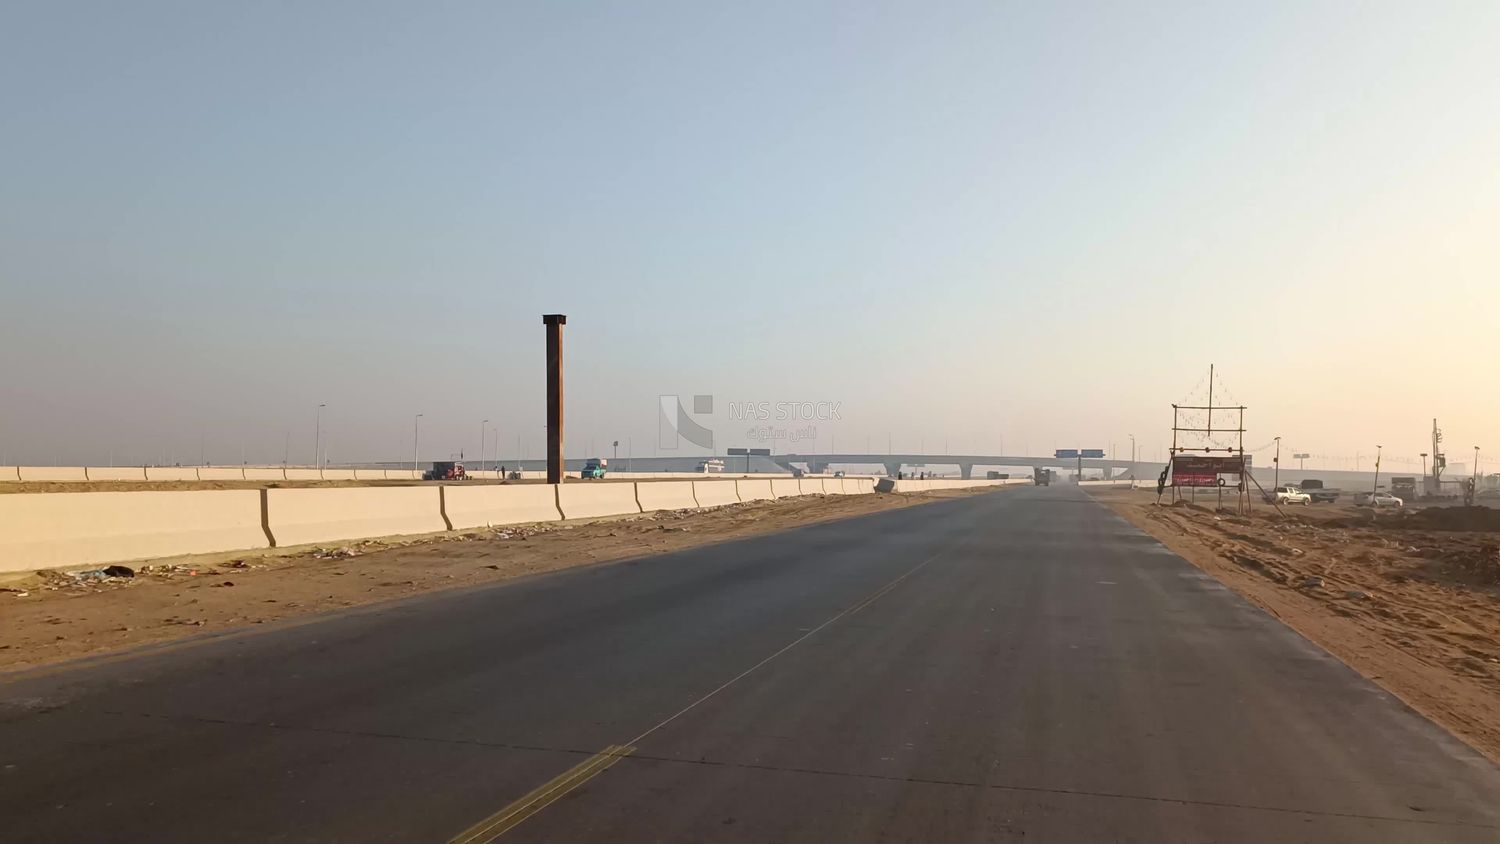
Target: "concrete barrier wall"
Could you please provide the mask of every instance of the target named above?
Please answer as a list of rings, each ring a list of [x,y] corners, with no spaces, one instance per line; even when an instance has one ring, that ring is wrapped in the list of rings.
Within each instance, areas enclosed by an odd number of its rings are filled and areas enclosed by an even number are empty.
[[[137,482],[147,480],[146,468],[137,466],[138,467],[90,467],[85,470],[89,481],[133,481]]]
[[[867,477],[862,477],[858,478],[845,478],[845,492],[852,494],[871,494],[875,492],[875,479]]]
[[[316,468],[294,467],[287,467],[285,470],[285,480],[292,481],[317,481],[322,479]]]
[[[756,480],[742,479],[735,481],[738,495],[741,501],[763,500],[775,498],[770,480]]]
[[[265,481],[285,480],[284,471],[281,467],[247,467],[243,470],[245,480]]]
[[[772,495],[777,498],[788,497],[795,497],[801,494],[800,488],[797,479],[789,478],[782,479],[778,478],[769,481],[771,488]]]
[[[557,491],[559,507],[565,519],[592,518],[642,512],[635,498],[635,483],[599,483],[573,482],[559,485]]]
[[[699,507],[712,507],[740,503],[737,490],[737,482],[732,480],[713,480],[711,481],[693,481],[694,495]]]
[[[16,482],[20,481],[20,476],[18,467],[12,466],[0,466],[0,482]]]
[[[77,492],[0,495],[0,572],[15,572],[65,566],[86,566],[189,554],[264,548],[270,545],[261,526],[260,492],[255,490],[142,492]]]
[[[84,467],[31,467],[23,466],[18,468],[19,477],[20,481],[37,482],[76,482],[87,481],[86,471]]]
[[[455,530],[469,529],[488,526],[560,520],[562,516],[558,508],[555,488],[549,485],[510,485],[458,486],[443,487],[445,515]]]
[[[244,467],[198,467],[197,471],[199,480],[207,481],[245,480]]]
[[[284,546],[444,531],[447,527],[441,515],[438,487],[415,487],[272,489],[266,491],[269,528],[278,546]]]
[[[174,481],[198,481],[197,469],[193,467],[146,467],[146,480],[155,482]]]
[[[337,469],[325,468],[322,473],[322,479],[330,481],[351,481],[357,479],[357,474],[355,469]]]
[[[899,479],[881,478],[874,488],[881,492],[905,493],[952,489],[966,489],[1001,486],[1010,484],[1010,481],[979,479],[970,480],[954,479]]]
[[[821,478],[808,478],[804,477],[797,481],[802,495],[820,494],[827,494],[826,485],[828,480]]]
[[[691,509],[699,506],[694,493],[694,481],[667,481],[644,481],[635,484],[636,496],[642,512],[661,510]]]
[[[354,469],[356,479],[361,480],[385,480],[387,477],[387,470],[381,469]]]

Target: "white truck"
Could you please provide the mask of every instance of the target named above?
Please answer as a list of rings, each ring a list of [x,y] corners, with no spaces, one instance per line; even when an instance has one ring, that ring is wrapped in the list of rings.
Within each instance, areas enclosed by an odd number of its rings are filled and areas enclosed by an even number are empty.
[[[1291,504],[1310,505],[1313,497],[1296,486],[1284,485],[1276,488],[1274,492],[1274,501],[1278,504]]]

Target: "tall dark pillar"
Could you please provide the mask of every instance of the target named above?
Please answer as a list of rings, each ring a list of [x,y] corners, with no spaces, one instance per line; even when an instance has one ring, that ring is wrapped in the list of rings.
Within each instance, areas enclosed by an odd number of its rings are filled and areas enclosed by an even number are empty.
[[[567,317],[562,314],[549,314],[542,318],[546,327],[547,451],[547,481],[551,484],[561,483],[564,476],[564,426],[562,333]]]

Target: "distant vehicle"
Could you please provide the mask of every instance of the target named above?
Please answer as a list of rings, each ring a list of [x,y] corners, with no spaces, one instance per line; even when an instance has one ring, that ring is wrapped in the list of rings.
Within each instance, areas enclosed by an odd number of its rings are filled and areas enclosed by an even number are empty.
[[[1298,486],[1299,490],[1309,495],[1314,503],[1335,503],[1341,494],[1340,490],[1326,488],[1321,480],[1315,479],[1305,479]]]
[[[987,471],[987,479],[994,480],[1002,480],[1009,479],[1010,475],[1007,473],[1002,473],[995,471]]]
[[[587,460],[580,474],[581,478],[586,479],[603,479],[607,471],[607,459],[599,458]]]
[[[1355,496],[1355,506],[1370,507],[1378,509],[1391,507],[1400,508],[1404,507],[1404,500],[1387,492],[1376,492],[1372,493],[1360,493]]]
[[[433,463],[431,469],[423,474],[423,480],[467,480],[466,471],[462,463],[454,461],[438,461]]]
[[[1417,479],[1413,476],[1397,476],[1390,479],[1390,494],[1403,500],[1415,500],[1417,496]]]
[[[723,472],[725,468],[725,464],[723,460],[716,458],[710,458],[699,463],[697,467],[697,471],[703,473],[719,473]]]
[[[1311,495],[1294,486],[1280,486],[1275,489],[1274,496],[1275,502],[1279,504],[1298,504],[1306,506],[1312,503]]]
[[[1034,483],[1038,486],[1049,486],[1054,476],[1053,469],[1038,468],[1034,470]]]

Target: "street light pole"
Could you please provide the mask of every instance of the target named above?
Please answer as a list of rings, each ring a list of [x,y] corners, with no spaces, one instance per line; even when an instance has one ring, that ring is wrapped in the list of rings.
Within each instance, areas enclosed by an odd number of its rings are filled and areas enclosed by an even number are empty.
[[[485,449],[487,434],[487,430],[488,418],[481,421],[481,445],[480,456],[481,454],[480,470],[484,472],[485,460]]]
[[[413,468],[414,472],[418,470],[419,456],[419,420],[425,414],[419,413],[414,416],[414,445]]]
[[[327,404],[319,404],[317,411],[315,441],[315,455],[314,453],[315,464],[319,470],[319,476],[322,480],[322,462],[320,457],[321,447],[321,411]]]
[[[1276,452],[1273,460],[1273,464],[1275,472],[1273,482],[1273,487],[1279,488],[1279,458],[1281,441],[1282,437],[1278,436],[1274,438],[1276,445]]]
[[[1374,487],[1371,493],[1378,492],[1379,484],[1379,476],[1381,460],[1381,454],[1382,446],[1377,445],[1377,453],[1375,461],[1375,476]]]

